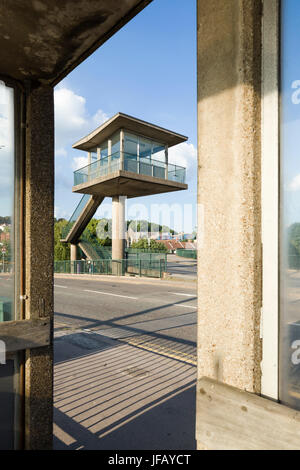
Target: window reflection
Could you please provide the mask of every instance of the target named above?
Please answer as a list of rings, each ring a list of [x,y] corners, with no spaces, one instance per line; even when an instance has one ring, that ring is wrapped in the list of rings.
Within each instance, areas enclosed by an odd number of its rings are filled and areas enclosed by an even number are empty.
[[[120,133],[118,132],[112,136],[111,141],[111,154],[113,155],[118,154],[118,153],[120,150]]]
[[[13,221],[14,193],[14,92],[13,88],[5,86],[4,82],[0,81],[0,179],[0,322],[12,320],[14,317],[13,310],[14,298],[14,278]]]

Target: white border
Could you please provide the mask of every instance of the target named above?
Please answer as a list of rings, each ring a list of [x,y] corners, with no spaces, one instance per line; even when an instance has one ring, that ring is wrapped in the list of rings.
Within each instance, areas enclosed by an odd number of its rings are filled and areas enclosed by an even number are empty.
[[[279,84],[278,80],[279,74],[279,0],[263,0],[262,59],[262,165],[261,169],[262,211],[262,246],[263,262],[262,317],[261,334],[263,341],[261,394],[265,396],[278,400],[278,338],[279,332],[278,328],[279,320],[279,283],[278,279],[279,267],[279,142]]]

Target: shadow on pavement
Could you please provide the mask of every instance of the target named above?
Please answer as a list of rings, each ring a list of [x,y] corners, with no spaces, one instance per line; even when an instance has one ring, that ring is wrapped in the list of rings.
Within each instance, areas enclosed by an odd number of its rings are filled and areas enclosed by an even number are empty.
[[[195,347],[190,345],[182,345],[183,349],[175,349],[178,345],[170,340],[164,340],[146,335],[135,346],[124,342],[100,337],[93,334],[77,333],[60,337],[55,343],[55,364],[54,431],[54,448],[61,449],[141,450],[180,449],[190,450],[195,449],[194,431],[196,366],[188,362],[186,358],[195,353]]]

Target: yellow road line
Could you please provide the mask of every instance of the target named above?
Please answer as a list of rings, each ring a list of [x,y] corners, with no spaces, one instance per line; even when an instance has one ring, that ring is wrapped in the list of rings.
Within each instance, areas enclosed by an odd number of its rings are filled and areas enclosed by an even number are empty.
[[[178,360],[183,361],[194,366],[198,365],[197,364],[197,360],[195,355],[182,352],[165,347],[161,346],[157,346],[155,343],[147,342],[141,344],[139,341],[132,339],[125,339],[127,338],[118,340],[128,344],[150,352],[158,353],[167,357]]]

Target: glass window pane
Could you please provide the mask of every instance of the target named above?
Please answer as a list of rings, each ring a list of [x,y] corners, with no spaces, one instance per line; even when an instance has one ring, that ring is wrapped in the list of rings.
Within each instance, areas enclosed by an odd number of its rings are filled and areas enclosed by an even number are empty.
[[[139,139],[139,156],[143,158],[151,158],[152,147],[152,143],[151,141],[141,137]]]
[[[296,0],[283,0],[282,5],[281,19],[282,23],[281,52],[281,209],[280,250],[281,254],[280,265],[280,294],[281,298],[280,307],[280,400],[284,403],[296,408],[300,409],[300,156],[299,152],[300,144],[300,63],[298,59],[300,47],[300,2]]]
[[[165,162],[165,146],[159,143],[155,142],[153,142],[153,146],[152,157],[154,160],[159,160],[157,161]]]
[[[127,133],[125,133],[124,138],[124,151],[126,154],[130,154],[136,156],[137,156],[138,137],[134,135]]]
[[[120,150],[120,132],[115,133],[111,139],[111,154],[113,155],[118,154],[118,153]]]
[[[13,88],[5,86],[4,82],[0,81],[0,166],[1,170],[0,175],[0,322],[14,319],[14,245],[13,241],[14,201],[14,98],[14,92]]]
[[[95,162],[95,160],[96,162],[98,158],[97,153],[97,148],[95,148],[90,151],[91,155],[91,163]]]
[[[108,142],[104,142],[101,144],[101,148],[100,157],[101,159],[107,157],[108,155]]]

